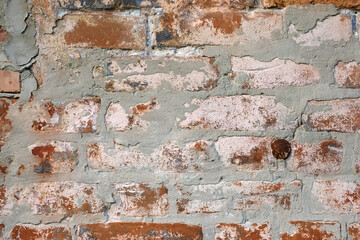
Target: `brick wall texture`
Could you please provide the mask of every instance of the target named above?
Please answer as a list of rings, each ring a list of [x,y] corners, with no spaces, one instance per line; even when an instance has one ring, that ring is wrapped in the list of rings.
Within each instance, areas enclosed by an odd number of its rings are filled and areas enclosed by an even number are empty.
[[[0,239],[35,240],[260,240],[360,240],[360,34],[360,0],[0,0]]]

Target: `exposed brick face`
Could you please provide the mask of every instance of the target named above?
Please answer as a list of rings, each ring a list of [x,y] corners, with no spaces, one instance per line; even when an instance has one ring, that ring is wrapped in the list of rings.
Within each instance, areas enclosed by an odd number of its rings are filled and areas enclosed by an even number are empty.
[[[282,233],[281,236],[281,240],[289,240],[302,239],[306,240],[321,239],[330,239],[339,240],[341,239],[340,230],[340,224],[337,222],[322,222],[300,221],[293,221],[289,223],[294,226],[295,230],[295,233]]]
[[[353,223],[348,226],[348,232],[349,236],[348,236],[349,238],[347,239],[352,240],[359,239],[360,237],[360,223]]]
[[[338,100],[324,101],[310,101],[307,107],[308,107],[307,111],[305,115],[303,115],[303,119],[306,123],[306,125],[310,130],[323,131],[334,131],[338,132],[359,133],[360,131],[360,109],[359,107],[360,99],[336,99]]]
[[[115,222],[106,224],[99,223],[84,225],[80,225],[78,231],[78,238],[82,240],[94,238],[115,239],[159,239],[163,238],[176,239],[190,239],[199,240],[203,239],[202,228],[198,226],[193,226],[182,224],[167,224],[145,223],[122,223]]]
[[[11,105],[14,101],[4,98],[0,98],[0,150],[1,152],[1,148],[5,145],[5,140],[7,136],[12,129],[12,123],[10,118],[8,117],[9,109]]]
[[[250,239],[267,240],[272,240],[270,227],[269,223],[260,224],[254,223],[248,223],[240,225],[241,224],[227,224],[223,223],[216,226],[217,233],[216,234],[216,240],[235,239]]]
[[[0,92],[6,92],[19,93],[21,89],[20,88],[20,75],[18,72],[14,72],[5,70],[0,70]],[[1,35],[0,37],[1,39]]]
[[[71,231],[68,227],[58,226],[42,226],[22,225],[16,225],[12,230],[11,235],[11,239],[24,240],[50,239],[59,240],[72,240]]]
[[[355,62],[343,63],[345,62],[339,62],[336,66],[334,75],[337,83],[340,87],[347,88],[360,88],[360,65]]]
[[[262,4],[267,8],[272,7],[284,7],[292,5],[301,4],[305,5],[312,4],[332,4],[339,8],[352,8],[359,9],[360,7],[360,2],[357,0],[261,0]]]
[[[262,88],[264,89],[282,86],[304,86],[321,82],[320,81],[320,76],[318,71],[313,66],[305,64],[297,64],[290,60],[275,59],[270,62],[264,62],[248,57],[244,57],[240,58],[236,57],[232,57],[231,61],[232,65],[232,77],[235,77],[240,74],[246,74],[250,80],[245,81],[242,86],[243,89]]]

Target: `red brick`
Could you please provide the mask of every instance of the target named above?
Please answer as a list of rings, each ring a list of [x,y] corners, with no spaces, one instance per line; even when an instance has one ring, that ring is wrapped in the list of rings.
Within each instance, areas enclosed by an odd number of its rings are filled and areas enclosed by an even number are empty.
[[[7,215],[8,215],[6,210],[5,208],[8,200],[7,189],[5,185],[3,184],[1,185],[0,186],[0,216]]]
[[[347,229],[348,231],[348,240],[355,240],[360,239],[360,223],[353,223],[349,225]]]
[[[152,169],[153,171],[176,172],[197,172],[201,171],[201,166],[206,163],[206,160],[209,159],[209,147],[210,143],[205,141],[199,141],[190,143],[185,146],[181,146],[177,145],[173,142],[169,142],[157,148],[150,154],[144,154],[136,147],[126,147],[122,145],[116,144],[114,149],[106,149],[104,144],[95,143],[88,145],[88,149],[87,154],[88,158],[88,162],[90,169],[98,171],[114,171],[126,168],[134,168],[138,169],[145,168]]]
[[[351,16],[339,14],[335,16],[327,18],[321,22],[317,22],[316,27],[305,33],[296,31],[294,25],[290,25],[289,30],[289,34],[291,38],[301,46],[308,46],[312,47],[319,46],[325,41],[331,41],[335,42],[346,41],[350,41],[352,34],[352,20]]]
[[[167,188],[163,185],[159,187],[155,188],[146,183],[127,183],[129,184],[123,183],[125,184],[114,184],[113,186],[114,190],[112,195],[116,201],[116,203],[112,205],[108,215],[113,216],[148,216],[146,215],[155,216],[160,216],[168,214],[169,207],[168,192]]]
[[[138,104],[134,107],[130,108],[132,113],[128,114],[126,113],[124,108],[122,107],[120,103],[111,103],[107,110],[105,117],[105,121],[108,131],[124,132],[124,131],[133,129],[134,127],[145,128],[151,123],[140,118],[147,112],[149,112],[159,109],[159,105],[156,99],[152,99],[152,100],[146,103]]]
[[[338,8],[351,8],[360,9],[360,1],[358,0],[261,0],[262,4],[267,8],[274,7],[286,7],[291,5],[304,4],[302,5],[317,4],[330,4],[334,5]]]
[[[93,75],[99,87],[105,87],[106,91],[119,92],[127,92],[146,91],[158,88],[166,81],[173,89],[179,91],[190,91],[211,90],[216,87],[219,76],[217,69],[213,64],[214,59],[203,57],[177,57],[133,56],[131,57],[115,57],[107,59],[102,63],[94,67]]]
[[[272,158],[271,153],[270,144],[273,139],[271,138],[249,137],[223,137],[218,140],[215,144],[216,149],[222,161],[225,166],[236,166],[238,171],[256,171],[265,169]]]
[[[5,140],[7,136],[12,129],[12,123],[10,119],[8,118],[9,106],[16,101],[8,99],[2,98],[0,98],[0,151],[1,153],[1,149],[5,144]]]
[[[312,174],[327,173],[335,173],[340,171],[343,160],[343,146],[342,142],[335,140],[326,140],[319,143],[307,144],[302,144],[295,141],[291,141],[292,147],[292,154],[290,162],[290,167],[292,171],[297,172]]]
[[[1,223],[0,224],[0,238],[3,238],[4,236],[5,225]]]
[[[14,72],[6,70],[0,70],[0,92],[18,93],[21,91],[20,84],[20,75],[18,72]]]
[[[354,61],[348,63],[340,62],[336,65],[335,70],[334,76],[337,83],[340,87],[347,88],[360,88],[360,64],[358,64]]]
[[[360,133],[360,98],[356,99],[341,99],[326,101],[310,101],[308,104],[306,114],[302,116],[306,126],[309,130],[324,131],[331,131],[353,133]]]
[[[183,199],[178,199],[176,203],[177,205],[177,213],[180,214],[184,214],[203,213],[214,213],[221,212],[224,207],[226,203],[224,200],[202,201],[202,200],[182,198]]]
[[[41,239],[62,240],[70,240],[72,239],[71,232],[70,228],[63,226],[57,226],[39,225],[33,226],[35,225],[16,225],[13,229],[11,233],[11,239],[22,240],[36,240]]]
[[[300,240],[298,239],[305,240],[326,239],[339,240],[341,239],[340,224],[337,222],[322,222],[302,221],[291,221],[290,223],[294,226],[296,230],[289,233],[281,233],[281,240]]]
[[[90,224],[84,225],[80,225],[78,231],[78,236],[79,240],[92,239],[147,239],[151,240],[160,239],[184,239],[199,240],[203,239],[202,228],[199,226],[193,226],[179,223],[169,224],[145,223],[124,223],[115,222],[111,223],[106,223],[108,224],[100,223]]]
[[[250,57],[231,57],[232,73],[232,77],[245,74],[249,78],[242,86],[243,89],[261,88],[273,88],[281,86],[304,86],[319,83],[320,81],[320,75],[316,68],[307,64],[298,64],[290,60],[282,60],[277,58],[269,62],[262,62]]]
[[[30,207],[33,215],[51,215],[70,216],[74,214],[91,214],[102,213],[104,206],[102,201],[97,194],[97,185],[93,184],[85,184],[68,181],[66,182],[48,182],[32,184],[28,184],[25,186],[17,186],[12,188],[9,195],[13,196],[12,201],[19,201],[19,203],[25,207]]]
[[[222,223],[216,226],[216,237],[215,235],[216,240],[227,240],[246,239],[253,240],[251,239],[262,240],[271,240],[272,238],[271,230],[270,225],[269,223],[260,224],[254,223],[248,223],[250,222],[243,224],[234,224]]]
[[[334,212],[342,214],[360,214],[360,184],[355,182],[346,182],[338,180],[327,181],[325,180],[318,181],[314,182],[312,190],[313,197],[322,208],[321,210],[313,209],[313,213],[330,212]],[[315,208],[315,204],[313,204],[313,208]]]
[[[243,95],[239,96],[219,97],[211,97],[205,100],[194,99],[192,103],[200,106],[199,108],[187,115],[186,119],[180,123],[180,127],[188,129],[218,129],[225,130],[248,131],[259,131],[280,130],[291,129],[295,127],[295,122],[293,121],[287,123],[291,110],[281,103],[276,103],[274,96],[256,96]]]
[[[0,26],[0,43],[5,42],[6,42],[9,35],[9,34],[3,26]]]
[[[57,33],[54,37],[49,37],[49,42],[45,41],[41,42],[48,47],[56,47],[59,42],[62,45],[83,48],[94,48],[92,47],[111,49],[143,49],[146,43],[145,18],[140,16],[120,15],[113,13],[104,13],[86,12],[88,13],[70,14],[66,15],[63,20],[60,21],[57,27]]]
[[[29,146],[29,151],[30,149],[34,158],[34,165],[33,170],[37,173],[68,173],[73,171],[77,164],[78,160],[78,150],[73,145],[73,143],[69,142],[49,142],[46,144],[41,145],[37,144]]]
[[[199,10],[196,8],[192,9],[184,8],[186,9],[173,12],[167,12],[157,19],[155,28],[156,40],[158,46],[170,46],[177,47],[189,45],[227,45],[239,42],[243,44],[247,42],[252,42],[265,39],[271,39],[271,36],[274,31],[282,32],[282,14],[270,12],[260,11],[246,12],[224,9]]]

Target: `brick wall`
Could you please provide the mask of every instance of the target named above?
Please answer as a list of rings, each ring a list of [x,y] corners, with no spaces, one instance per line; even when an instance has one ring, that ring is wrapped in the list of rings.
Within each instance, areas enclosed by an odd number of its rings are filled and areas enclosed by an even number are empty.
[[[212,239],[216,240],[235,239],[280,240],[360,239],[360,18],[360,0],[58,0],[2,0],[0,7],[0,239],[32,240],[107,239]]]

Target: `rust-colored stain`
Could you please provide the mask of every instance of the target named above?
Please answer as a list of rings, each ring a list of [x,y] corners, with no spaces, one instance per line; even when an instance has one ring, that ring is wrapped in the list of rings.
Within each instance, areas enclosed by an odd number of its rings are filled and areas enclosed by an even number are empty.
[[[291,145],[287,140],[283,139],[276,139],[271,143],[272,155],[277,159],[286,159],[289,155],[291,151]]]
[[[341,72],[349,72],[349,73],[345,81],[342,85],[342,87],[349,88],[360,88],[360,65],[357,65],[353,66],[349,69],[346,68],[346,64],[342,62],[340,63],[339,63],[337,67],[339,68]]]
[[[185,212],[186,210],[186,205],[191,201],[188,199],[179,199],[181,200],[177,200],[177,213],[180,214]]]
[[[351,240],[355,240],[360,239],[360,224],[358,223],[357,223],[350,225],[348,228],[348,234],[350,238],[348,239]]]
[[[82,237],[86,237],[88,239],[156,239],[163,239],[192,240],[203,240],[202,227],[198,226],[193,226],[179,223],[171,224],[145,223],[135,222],[127,223],[113,222],[108,224],[99,223],[83,225],[79,225],[78,236]]]
[[[91,133],[97,131],[93,128],[93,124],[91,120],[86,121],[88,122],[82,121],[81,124],[83,126],[79,127],[78,126],[78,131],[81,133]]]
[[[0,224],[0,238],[2,238],[3,237],[5,225],[1,223]]]
[[[209,146],[208,145],[205,141],[200,140],[198,141],[197,141],[193,147],[194,150],[199,152],[203,152],[207,150],[205,149]]]
[[[39,121],[35,120],[33,122],[31,127],[36,131],[43,131],[54,128],[58,124],[53,125],[50,123],[50,119],[56,114],[59,114],[57,115],[61,116],[63,112],[63,104],[57,105],[52,102],[46,102],[41,105],[41,109],[44,111],[45,117],[46,120]]]
[[[269,228],[268,224],[259,225],[254,223],[253,225],[252,223],[252,228],[249,229],[244,226],[238,224],[234,224],[220,223],[216,228],[223,231],[222,233],[223,237],[216,237],[216,240],[219,240],[234,239],[234,234],[236,239],[256,240],[267,239],[268,239],[268,236],[266,236],[266,232],[265,230]]]
[[[70,229],[63,227],[49,227],[44,229],[40,229],[35,227],[30,227],[26,226],[16,225],[13,229],[11,233],[11,239],[28,240],[46,239],[59,240],[71,240],[72,238]]]
[[[131,107],[131,111],[133,112],[133,115],[141,115],[146,112],[153,110],[158,104],[156,99],[154,98],[152,99],[151,99],[150,103],[143,104],[139,104],[132,108]]]
[[[296,233],[291,235],[288,233],[282,233],[281,236],[281,240],[311,240],[320,239],[318,240],[325,239],[336,239],[336,236],[334,236],[333,232],[330,232],[324,229],[322,231],[321,227],[326,226],[332,226],[336,224],[334,223],[322,223],[318,222],[302,221],[291,221],[290,223],[298,228]]]
[[[88,145],[88,157],[93,159],[97,159],[100,158],[101,154],[99,145],[97,143],[93,143],[93,144]]]
[[[6,99],[4,99],[0,98],[0,153],[1,151],[1,147],[5,145],[5,138],[8,132],[10,132],[12,128],[11,120],[8,118],[7,117],[8,112],[10,104]]]
[[[7,173],[7,169],[8,167],[7,166],[3,166],[0,161],[0,171],[2,174],[6,174]]]
[[[19,177],[25,169],[25,166],[22,164],[21,164],[18,169],[17,174]]]
[[[118,16],[108,13],[86,13],[88,14],[74,15],[69,16],[70,21],[76,23],[72,30],[65,33],[64,38],[67,45],[79,47],[119,48],[126,49],[139,49],[143,48],[141,41],[137,38],[146,37],[144,27],[140,28],[135,31],[134,26],[140,23],[135,22],[141,18],[135,20],[134,17],[130,18],[131,17]]]
[[[242,165],[249,165],[250,168],[254,170],[258,170],[263,168],[268,153],[268,149],[265,142],[261,142],[258,147],[253,147],[248,155],[241,153],[234,153],[232,157],[229,159],[231,164],[239,166]]]
[[[196,27],[206,26],[213,27],[216,29],[216,33],[220,33],[229,35],[230,34],[231,34],[236,30],[240,28],[242,24],[242,13],[238,12],[207,12],[200,18],[201,24]]]
[[[7,200],[6,193],[6,191],[7,193],[6,188],[4,184],[2,185],[0,185],[0,212],[4,207],[5,205]]]

